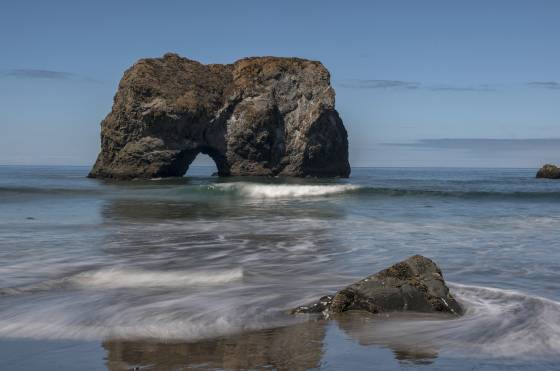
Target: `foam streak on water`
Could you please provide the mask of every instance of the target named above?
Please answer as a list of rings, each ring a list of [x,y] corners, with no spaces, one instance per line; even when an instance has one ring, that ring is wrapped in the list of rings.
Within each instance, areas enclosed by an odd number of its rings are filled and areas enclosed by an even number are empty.
[[[419,320],[413,316],[397,316],[377,322],[370,328],[350,328],[350,332],[362,341],[381,344],[403,344],[413,347],[419,344],[430,344],[437,347],[446,347],[469,353],[473,357],[509,358],[514,357],[534,359],[540,357],[550,357],[557,358],[560,345],[560,302],[526,294],[521,292],[484,287],[452,284],[452,290],[466,309],[465,315],[458,319],[438,319],[434,317]]]
[[[0,289],[0,295],[12,295],[42,291],[46,291],[54,289],[73,286],[77,286],[85,288],[108,289],[131,288],[178,288],[196,285],[208,286],[230,282],[242,279],[244,272],[240,269],[236,269],[221,271],[175,272],[163,271],[144,271],[136,269],[111,268],[102,270],[83,272],[75,275],[17,287]]]

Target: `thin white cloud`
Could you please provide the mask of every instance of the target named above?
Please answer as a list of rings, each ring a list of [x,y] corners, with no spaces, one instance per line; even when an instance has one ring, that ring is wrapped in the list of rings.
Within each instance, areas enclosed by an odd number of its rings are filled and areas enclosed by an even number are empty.
[[[417,89],[421,86],[419,83],[406,81],[394,80],[378,80],[356,79],[352,79],[350,80],[345,80],[338,83],[339,86],[347,88],[370,89],[408,89],[410,90]]]
[[[537,138],[515,139],[479,138],[439,138],[437,139],[423,139],[407,143],[383,143],[384,145],[414,148],[421,149],[454,149],[478,151],[512,151],[535,150],[557,150],[560,146],[560,138]]]
[[[535,82],[530,82],[526,84],[529,86],[538,88],[553,89],[560,89],[560,82],[552,81],[533,81]]]
[[[67,80],[94,83],[98,83],[99,81],[88,77],[68,72],[50,70],[36,69],[20,68],[22,69],[12,69],[0,72],[0,76],[7,78],[26,79],[53,80],[60,80],[58,81]]]
[[[352,79],[348,80],[343,80],[338,82],[338,86],[345,88],[364,89],[378,89],[417,90],[441,91],[460,92],[485,92],[498,90],[497,88],[488,84],[468,85],[438,84],[427,84],[413,81],[395,80],[362,79],[361,79]]]

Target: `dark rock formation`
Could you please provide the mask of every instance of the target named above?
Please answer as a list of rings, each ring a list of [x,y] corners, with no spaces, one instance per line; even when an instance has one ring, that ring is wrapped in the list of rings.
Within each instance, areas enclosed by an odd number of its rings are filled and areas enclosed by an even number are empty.
[[[243,59],[228,65],[207,65],[172,54],[166,54],[162,58],[142,59],[125,72],[115,96],[112,110],[101,124],[101,151],[89,177],[122,179],[182,176],[199,153],[207,154],[215,161],[219,175],[316,176],[334,176],[347,177],[349,173],[347,133],[334,106],[335,94],[331,86],[329,73],[320,62],[291,58],[262,57]]]
[[[560,179],[560,168],[554,165],[549,164],[545,164],[541,169],[539,169],[536,175],[537,178],[545,178],[556,179]]]
[[[444,281],[441,271],[433,261],[420,255],[415,255],[386,269],[352,284],[338,292],[333,296],[324,296],[316,304],[295,308],[292,313],[338,313],[350,310],[363,310],[374,313],[397,311],[440,312],[460,315],[464,312],[459,304],[450,293]]]

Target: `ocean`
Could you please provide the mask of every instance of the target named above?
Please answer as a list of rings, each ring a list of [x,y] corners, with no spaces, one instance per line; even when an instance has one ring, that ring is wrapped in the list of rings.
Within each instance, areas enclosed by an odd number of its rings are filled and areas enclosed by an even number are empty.
[[[245,369],[337,369],[514,370],[558,369],[560,358],[560,181],[534,178],[536,169],[381,168],[354,168],[350,179],[216,178],[211,167],[192,167],[185,178],[121,182],[87,179],[88,167],[0,166],[0,370],[10,370]],[[416,253],[426,256],[438,263],[452,292],[466,309],[464,317],[453,319],[424,315],[350,313],[328,320],[286,314],[287,310],[308,303]]]

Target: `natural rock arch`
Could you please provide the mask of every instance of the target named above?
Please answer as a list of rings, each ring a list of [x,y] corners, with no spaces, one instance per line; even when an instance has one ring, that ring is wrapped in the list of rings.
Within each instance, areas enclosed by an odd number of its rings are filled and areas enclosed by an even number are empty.
[[[201,154],[206,155],[212,159],[216,167],[216,173],[221,176],[225,176],[230,175],[229,168],[225,157],[221,155],[218,151],[209,147],[201,147],[191,150],[184,150],[177,155],[176,160],[171,162],[172,166],[166,172],[161,174],[162,176],[173,177],[180,177],[187,173],[188,170],[193,161]]]
[[[182,176],[199,153],[207,154],[213,159],[221,176],[233,175],[332,176],[348,177],[349,173],[347,132],[334,106],[334,91],[330,85],[330,75],[321,63],[302,59],[267,57],[243,59],[229,65],[207,65],[172,54],[167,54],[160,58],[141,60],[125,72],[115,96],[112,110],[102,123],[101,151],[89,176],[105,178],[141,178]]]

